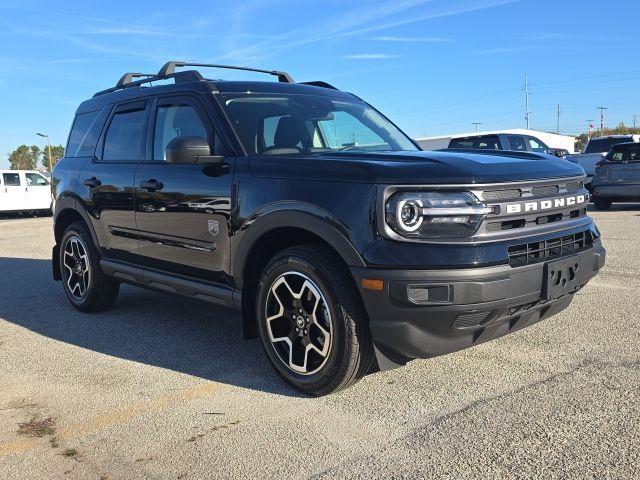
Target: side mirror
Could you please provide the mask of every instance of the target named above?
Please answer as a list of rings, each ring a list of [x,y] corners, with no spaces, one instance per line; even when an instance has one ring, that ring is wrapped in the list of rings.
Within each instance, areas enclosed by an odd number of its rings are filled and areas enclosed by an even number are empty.
[[[170,141],[165,150],[166,155],[166,159],[169,163],[180,164],[219,164],[224,161],[224,157],[211,155],[211,148],[207,140],[201,137],[195,137],[184,136],[177,137]]]

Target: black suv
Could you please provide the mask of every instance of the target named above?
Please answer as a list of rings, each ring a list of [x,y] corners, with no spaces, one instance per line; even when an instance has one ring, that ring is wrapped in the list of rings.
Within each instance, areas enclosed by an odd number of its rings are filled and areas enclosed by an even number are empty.
[[[575,164],[528,152],[424,152],[393,123],[361,99],[323,82],[295,83],[287,73],[170,61],[155,75],[125,74],[115,87],[98,93],[78,107],[64,157],[52,172],[55,192],[53,271],[75,308],[92,313],[113,305],[121,281],[240,310],[245,338],[260,336],[269,360],[282,377],[299,389],[312,394],[325,394],[353,384],[376,364],[383,369],[469,347],[519,329],[560,312],[604,264],[605,256],[597,228],[585,212],[589,196],[583,185],[584,172]],[[188,65],[257,71],[278,77],[278,82],[206,80],[195,70],[175,70]]]

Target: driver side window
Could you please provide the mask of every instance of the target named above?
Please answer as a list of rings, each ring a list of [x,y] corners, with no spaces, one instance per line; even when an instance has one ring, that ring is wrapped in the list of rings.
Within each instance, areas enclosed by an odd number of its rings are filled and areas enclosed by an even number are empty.
[[[210,133],[211,129],[207,127],[206,120],[202,118],[200,113],[191,102],[176,101],[175,103],[159,103],[157,108],[154,139],[153,159],[157,161],[166,161],[166,148],[169,143],[176,138],[181,137],[198,137],[206,139],[213,148],[213,137]]]

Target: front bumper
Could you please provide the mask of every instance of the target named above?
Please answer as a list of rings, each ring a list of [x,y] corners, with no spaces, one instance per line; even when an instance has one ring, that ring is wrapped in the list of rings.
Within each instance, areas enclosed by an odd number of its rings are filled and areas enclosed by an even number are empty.
[[[560,295],[549,295],[549,288],[545,284],[549,271],[544,262],[515,268],[508,265],[488,267],[442,270],[390,270],[363,268],[351,268],[352,273],[358,284],[370,322],[370,329],[380,363],[390,366],[406,363],[410,359],[436,356],[470,347],[525,327],[558,313],[569,305],[574,293],[594,277],[604,264],[606,252],[597,239],[592,248],[566,258],[575,259],[580,266],[565,293]],[[372,291],[361,287],[364,278],[384,280],[384,291]]]

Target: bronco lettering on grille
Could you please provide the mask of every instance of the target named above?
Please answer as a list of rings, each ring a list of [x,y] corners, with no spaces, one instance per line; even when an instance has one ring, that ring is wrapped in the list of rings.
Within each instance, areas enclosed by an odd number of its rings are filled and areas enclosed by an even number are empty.
[[[534,201],[530,202],[514,203],[506,205],[506,214],[514,214],[539,211],[557,208],[569,207],[582,204],[588,201],[588,195],[581,195],[559,198],[551,200]]]

